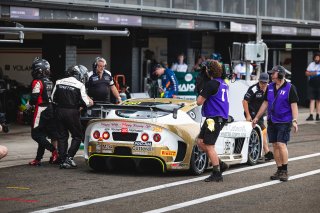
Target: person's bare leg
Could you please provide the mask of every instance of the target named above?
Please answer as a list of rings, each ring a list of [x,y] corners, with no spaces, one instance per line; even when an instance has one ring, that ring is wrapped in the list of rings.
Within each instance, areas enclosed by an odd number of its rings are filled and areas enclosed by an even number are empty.
[[[8,153],[8,151],[7,147],[0,145],[0,159],[4,158]]]

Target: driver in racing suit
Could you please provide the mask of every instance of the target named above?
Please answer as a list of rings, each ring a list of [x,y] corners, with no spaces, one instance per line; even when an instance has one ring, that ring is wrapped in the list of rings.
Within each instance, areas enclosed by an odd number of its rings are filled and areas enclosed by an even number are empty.
[[[73,158],[78,150],[81,142],[83,138],[83,134],[80,119],[80,107],[91,106],[93,105],[93,101],[87,96],[85,87],[84,82],[88,71],[87,68],[81,65],[76,65],[68,68],[66,73],[68,77],[62,79],[57,81],[52,93],[52,97],[53,101],[56,105],[57,128],[59,132],[58,147],[61,160],[60,168],[64,168],[68,169],[77,167],[77,166]],[[68,144],[69,132],[71,133],[72,139],[71,144],[68,150]]]
[[[34,116],[32,124],[31,135],[32,139],[36,141],[38,144],[37,154],[35,159],[29,163],[29,165],[36,166],[40,166],[45,150],[46,149],[52,152],[51,163],[54,163],[58,161],[58,153],[54,145],[47,140],[46,137],[49,136],[53,139],[58,137],[55,127],[53,127],[53,119],[54,119],[52,103],[50,98],[53,87],[53,82],[47,77],[50,72],[50,64],[45,59],[36,58],[32,65],[32,75],[33,79],[32,84],[32,92],[29,104],[35,106]]]
[[[167,68],[164,68],[161,64],[157,64],[154,68],[154,74],[161,78],[161,81],[162,87],[159,88],[160,96],[162,98],[175,98],[178,93],[178,82],[176,77],[174,73],[171,69]]]

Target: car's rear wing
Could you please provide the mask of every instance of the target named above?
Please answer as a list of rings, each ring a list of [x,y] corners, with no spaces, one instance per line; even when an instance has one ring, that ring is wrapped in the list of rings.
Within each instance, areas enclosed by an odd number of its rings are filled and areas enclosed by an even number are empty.
[[[173,114],[173,118],[176,119],[177,117],[178,109],[179,109],[184,106],[183,105],[171,104],[162,104],[149,106],[145,105],[121,105],[109,104],[101,103],[97,103],[93,106],[86,109],[81,115],[81,120],[89,120],[93,119],[98,118],[102,119],[106,117],[111,110],[116,110],[137,111],[148,111],[153,113],[154,112],[166,112],[171,113]]]

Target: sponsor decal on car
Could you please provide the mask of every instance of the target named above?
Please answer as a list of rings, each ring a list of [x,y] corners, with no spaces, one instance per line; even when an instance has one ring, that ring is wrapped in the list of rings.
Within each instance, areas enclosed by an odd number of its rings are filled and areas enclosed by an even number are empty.
[[[149,153],[147,152],[152,152],[153,150],[152,146],[152,142],[150,141],[145,142],[141,141],[136,141],[135,140],[134,145],[132,148],[132,154],[146,155]]]
[[[161,150],[161,156],[176,156],[177,152],[173,150]]]
[[[109,123],[100,123],[101,126],[105,127],[105,130],[117,131],[126,132],[140,132],[144,130],[151,130],[157,132],[161,132],[163,128],[159,127],[154,127],[149,124],[139,124],[133,123],[115,122],[111,122]]]
[[[231,126],[225,126],[220,133],[219,137],[231,137],[229,138],[234,137],[232,138],[246,137],[247,133],[246,128],[242,126],[235,126],[229,125]]]
[[[113,146],[109,144],[105,143],[98,143],[96,146],[96,152],[105,153],[113,153]]]
[[[141,103],[142,102],[130,101],[126,101],[128,102],[124,102],[123,105],[140,105]]]
[[[134,144],[134,146],[152,146],[152,142],[150,141],[145,142],[141,141],[135,141]]]

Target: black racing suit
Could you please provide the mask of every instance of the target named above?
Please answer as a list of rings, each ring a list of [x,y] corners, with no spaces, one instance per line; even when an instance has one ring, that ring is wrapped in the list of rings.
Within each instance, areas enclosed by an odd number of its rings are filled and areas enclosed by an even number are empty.
[[[53,83],[46,77],[39,79],[34,79],[32,82],[32,92],[31,97],[29,101],[30,105],[34,105],[35,107],[34,115],[32,124],[31,135],[32,139],[36,141],[38,145],[36,160],[40,161],[43,157],[45,150],[46,149],[52,152],[56,149],[54,147],[46,138],[48,135],[51,139],[55,139],[58,137],[55,126],[53,109],[52,104],[50,98],[53,87]]]
[[[53,101],[56,105],[57,128],[59,132],[58,145],[59,155],[61,160],[65,161],[66,157],[74,157],[80,146],[81,141],[83,136],[82,127],[80,121],[80,107],[89,106],[89,99],[86,93],[85,85],[73,77],[69,77],[57,81],[52,94]],[[70,131],[72,139],[70,147],[68,151],[68,145],[69,131]]]

